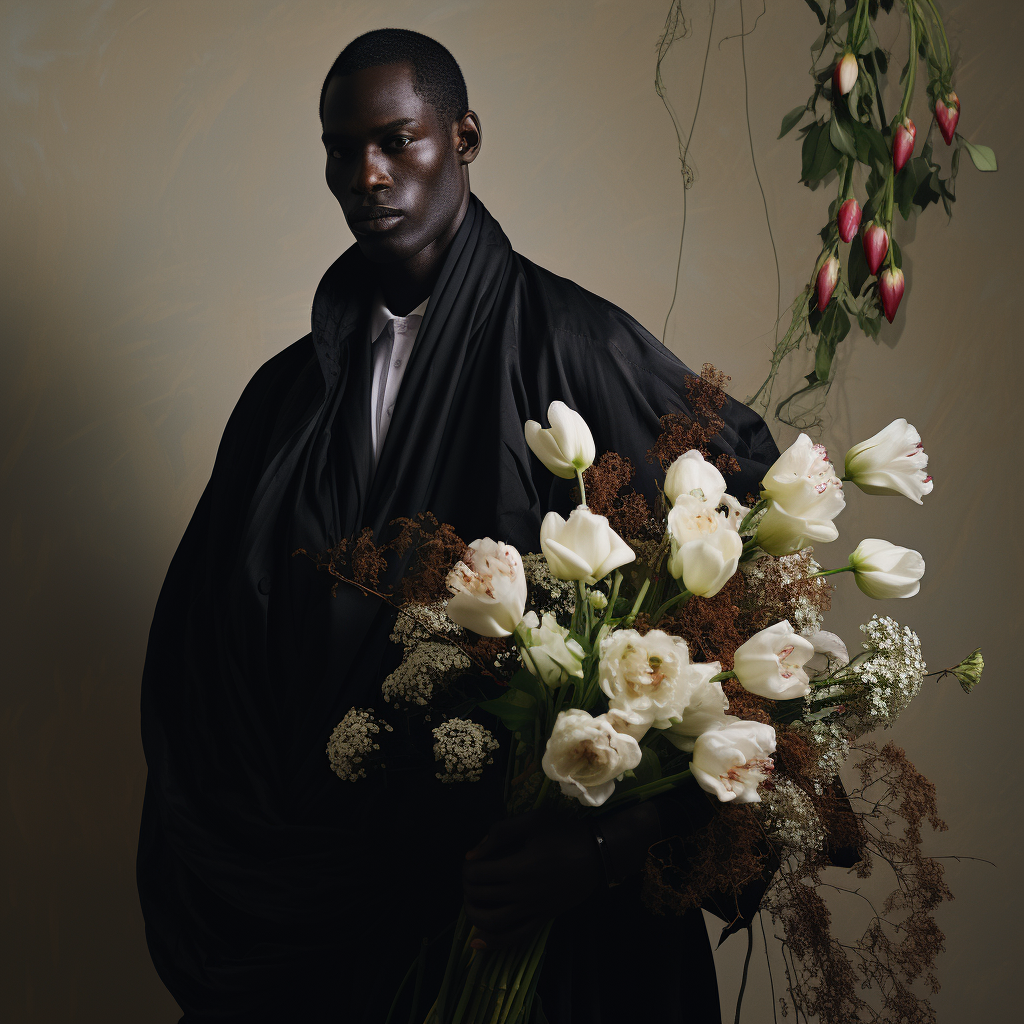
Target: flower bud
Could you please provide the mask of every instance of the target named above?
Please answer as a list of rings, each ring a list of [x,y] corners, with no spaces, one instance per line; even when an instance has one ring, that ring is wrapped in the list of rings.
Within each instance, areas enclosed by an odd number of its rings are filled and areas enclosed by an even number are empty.
[[[823,313],[831,298],[839,278],[839,261],[835,255],[830,255],[820,269],[817,275],[817,306],[819,311]]]
[[[549,471],[560,478],[571,479],[577,474],[589,468],[595,458],[595,443],[588,425],[581,415],[560,401],[553,401],[548,409],[549,428],[542,428],[539,422],[532,420],[526,422],[524,430],[527,444]]]
[[[878,286],[883,308],[884,314],[888,322],[892,323],[904,293],[905,284],[903,271],[898,268],[887,268],[880,277]]]
[[[950,146],[953,139],[960,114],[960,104],[956,93],[951,91],[944,99],[937,99],[935,105],[935,116],[945,143]]]
[[[916,135],[916,128],[913,122],[909,117],[905,117],[895,132],[892,151],[894,168],[894,173],[899,173],[905,165],[913,152]]]
[[[920,588],[920,581],[925,571],[925,563],[920,553],[915,550],[902,547],[881,539],[871,538],[862,541],[849,557],[849,564],[853,569],[857,585],[866,595],[874,599],[897,598],[908,598],[917,594]]]
[[[876,275],[889,249],[889,237],[884,228],[875,223],[870,223],[861,236],[866,260],[871,275]]]
[[[858,77],[858,64],[856,56],[851,52],[846,52],[836,65],[833,75],[833,83],[835,91],[840,95],[847,95],[852,89]]]
[[[959,680],[961,686],[965,693],[970,693],[980,680],[984,665],[981,649],[979,648],[949,671]]]
[[[541,524],[540,543],[550,570],[556,578],[564,580],[582,580],[592,585],[613,570],[635,560],[635,553],[610,526],[606,517],[594,514],[584,506],[580,506],[565,520],[553,510],[547,514]]]
[[[855,198],[851,197],[844,202],[840,208],[837,217],[837,224],[840,237],[845,244],[851,242],[860,227],[862,212],[858,202]]]

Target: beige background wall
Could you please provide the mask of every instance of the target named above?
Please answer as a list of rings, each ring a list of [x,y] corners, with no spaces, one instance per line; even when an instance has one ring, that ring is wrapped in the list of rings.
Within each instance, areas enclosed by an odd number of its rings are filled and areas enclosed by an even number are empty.
[[[138,737],[138,687],[149,620],[164,571],[209,473],[221,429],[246,380],[264,360],[304,333],[318,277],[351,239],[325,185],[316,106],[321,80],[337,51],[358,32],[388,24],[421,29],[448,44],[462,64],[486,140],[472,183],[522,253],[617,302],[658,333],[671,296],[683,194],[671,125],[652,88],[654,47],[669,1],[293,0],[286,2],[31,2],[0,4],[2,200],[0,418],[3,830],[0,1018],[9,1021],[175,1021],[175,1008],[149,964],[134,887],[133,862],[145,769]],[[965,161],[953,223],[934,209],[902,233],[910,287],[895,327],[845,346],[825,439],[837,452],[903,414],[924,434],[937,486],[925,506],[852,494],[827,562],[838,565],[860,537],[880,535],[921,549],[929,567],[919,598],[877,606],[844,585],[830,624],[852,644],[871,610],[893,613],[921,632],[930,665],[939,668],[982,644],[988,664],[982,688],[969,700],[950,682],[930,687],[892,733],[937,785],[950,832],[927,841],[933,853],[976,855],[996,864],[945,862],[958,899],[939,913],[948,938],[937,1005],[941,1022],[998,1019],[1015,1000],[1020,955],[1020,530],[1021,258],[1021,6],[1011,0],[946,4],[964,60],[957,81],[965,136],[997,147],[1001,170],[984,178]],[[691,366],[710,359],[733,375],[733,393],[746,396],[764,371],[775,310],[776,276],[747,140],[738,38],[738,0],[719,0],[704,98],[691,152],[695,168],[680,289],[668,341]],[[781,116],[808,94],[808,46],[819,29],[802,0],[774,0],[747,41],[753,141],[781,260],[784,306],[809,272],[829,196],[799,187],[799,144],[775,138]],[[665,72],[680,118],[689,123],[707,36],[709,4],[694,0],[694,35],[677,43]],[[763,965],[755,955],[746,1021],[764,1021],[771,1010]],[[729,1020],[742,948],[738,938],[717,954]],[[746,0],[748,29],[761,4]]]

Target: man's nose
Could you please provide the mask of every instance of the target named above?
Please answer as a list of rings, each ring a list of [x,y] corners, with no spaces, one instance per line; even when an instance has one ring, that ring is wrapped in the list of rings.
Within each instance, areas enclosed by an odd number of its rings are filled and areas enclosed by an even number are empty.
[[[352,183],[352,191],[357,194],[367,194],[384,190],[392,186],[392,181],[385,165],[382,152],[373,148],[369,148],[363,152]]]

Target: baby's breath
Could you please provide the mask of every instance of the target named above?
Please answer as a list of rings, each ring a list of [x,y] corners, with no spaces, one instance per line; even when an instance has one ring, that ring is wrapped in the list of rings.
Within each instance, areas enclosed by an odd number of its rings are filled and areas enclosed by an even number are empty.
[[[327,752],[332,769],[343,780],[354,781],[367,775],[362,763],[366,757],[379,749],[379,744],[373,739],[380,731],[382,724],[375,720],[372,709],[351,708],[332,732],[327,748]],[[387,732],[393,731],[390,725],[383,723],[383,727]]]
[[[445,783],[480,780],[485,765],[494,762],[490,754],[501,746],[488,729],[470,720],[454,718],[431,730],[435,740],[433,751],[436,761],[443,761],[443,772],[437,772],[435,776]]]

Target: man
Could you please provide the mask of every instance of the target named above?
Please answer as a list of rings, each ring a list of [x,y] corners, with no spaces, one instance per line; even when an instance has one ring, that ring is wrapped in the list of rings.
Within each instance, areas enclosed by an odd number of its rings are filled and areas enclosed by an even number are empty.
[[[664,413],[686,411],[684,366],[623,311],[516,255],[497,223],[469,190],[469,166],[481,151],[481,119],[469,108],[461,73],[447,49],[417,33],[384,29],[358,38],[341,53],[325,80],[321,103],[327,182],[357,240],[326,273],[314,297],[311,333],[272,359],[250,381],[226,427],[211,479],[169,569],[154,617],[143,683],[143,735],[149,770],[137,872],[149,943],[158,970],[190,1021],[384,1020],[398,984],[424,939],[438,938],[463,898],[484,942],[497,947],[558,914],[542,993],[551,1024],[621,1018],[624,1005],[639,1019],[717,1018],[717,991],[701,917],[656,920],[641,907],[635,882],[650,845],[708,814],[706,800],[652,801],[604,820],[608,854],[602,858],[586,823],[519,822],[487,828],[501,818],[500,780],[444,787],[429,769],[389,770],[366,784],[341,782],[330,773],[323,748],[333,726],[352,707],[379,708],[393,614],[385,603],[343,586],[333,599],[322,575],[294,550],[323,551],[368,527],[382,538],[395,518],[428,509],[466,539],[488,535],[536,551],[544,512],[571,507],[571,491],[542,468],[526,447],[522,424],[561,398],[593,425],[597,445],[632,458],[638,489],[655,495],[654,469],[644,460]],[[778,452],[762,420],[731,402],[718,446],[741,462],[730,488],[744,498]],[[647,994],[593,972],[607,957],[630,956],[644,948]],[[429,727],[410,718],[393,741],[405,751],[429,750]],[[605,932],[598,956],[572,939],[582,924]],[[445,958],[443,933],[430,954]]]

